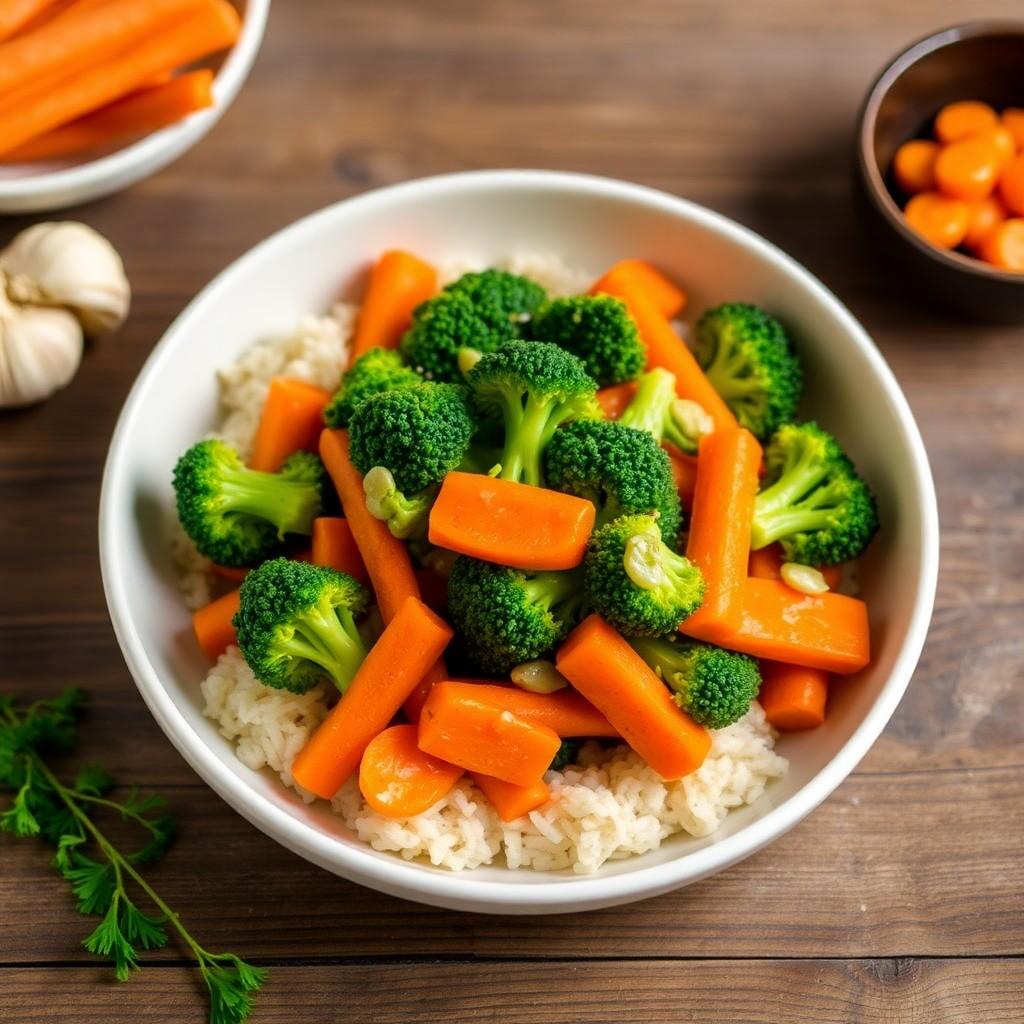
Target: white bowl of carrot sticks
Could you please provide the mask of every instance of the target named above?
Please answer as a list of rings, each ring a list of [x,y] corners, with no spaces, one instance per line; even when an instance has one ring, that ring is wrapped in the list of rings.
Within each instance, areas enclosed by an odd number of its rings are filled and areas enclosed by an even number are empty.
[[[274,839],[325,869],[395,896],[468,911],[537,914],[589,909],[650,897],[721,871],[782,835],[825,799],[855,767],[891,717],[918,662],[931,614],[938,567],[938,525],[933,482],[919,432],[899,386],[866,333],[834,295],[782,251],[718,214],[672,196],[621,182],[553,172],[499,171],[453,175],[394,186],[326,208],[272,237],[224,271],[185,311],[154,350],[126,402],[109,449],[100,508],[101,565],[111,619],[130,670],[157,722],[191,765],[231,806]],[[355,835],[325,802],[306,804],[274,774],[246,768],[205,710],[199,685],[210,666],[198,649],[168,550],[175,514],[170,478],[178,456],[217,424],[217,372],[263,338],[288,331],[310,310],[328,310],[339,298],[361,301],[369,269],[380,254],[401,246],[435,266],[470,254],[487,267],[514,253],[552,253],[596,276],[625,256],[641,256],[684,287],[694,312],[737,298],[771,309],[790,327],[804,364],[807,384],[799,414],[838,436],[875,492],[881,529],[859,567],[859,602],[864,604],[871,647],[866,666],[829,683],[827,717],[815,730],[784,734],[777,744],[790,766],[754,803],[733,810],[713,836],[671,838],[648,852],[608,862],[594,873],[513,871],[498,862],[455,873],[374,849]],[[821,604],[794,591],[783,616],[817,616]],[[574,650],[563,649],[561,661],[571,679]],[[821,618],[821,642],[831,642]],[[433,660],[433,648],[415,654]]]
[[[236,97],[254,61],[264,33],[270,0],[146,0],[13,0],[0,11],[0,213],[27,213],[58,209],[110,194],[153,174],[187,151],[209,132]]]

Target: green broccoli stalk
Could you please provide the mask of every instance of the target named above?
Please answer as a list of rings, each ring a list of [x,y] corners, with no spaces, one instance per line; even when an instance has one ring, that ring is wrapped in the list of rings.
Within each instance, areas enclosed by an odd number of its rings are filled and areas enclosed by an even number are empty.
[[[786,332],[779,322],[756,306],[740,303],[727,303],[711,309],[699,319],[696,330],[696,357],[711,383],[728,405],[741,425],[763,440],[782,424],[793,418],[800,400],[803,383],[802,368]]]
[[[393,349],[373,348],[361,355],[343,375],[338,389],[324,411],[324,420],[330,428],[346,428],[356,408],[370,395],[412,386],[422,383],[423,378],[411,368],[405,365],[400,354]]]
[[[505,676],[517,665],[537,659],[554,648],[576,623],[583,604],[579,572],[526,572],[462,556],[453,563],[448,585],[448,610],[465,646],[467,655],[482,670]]]
[[[699,568],[663,542],[654,515],[624,515],[596,531],[590,539],[584,561],[584,591],[588,605],[624,634],[631,636],[661,636],[675,631],[703,602],[705,582]]]
[[[499,412],[504,426],[504,442],[499,475],[503,479],[541,486],[541,456],[559,425],[578,418],[596,416],[600,413],[595,400],[596,385],[586,372],[581,360],[554,345],[544,343],[513,341],[495,352],[484,355],[471,370],[467,379],[478,405],[484,413]]]
[[[676,703],[698,723],[710,729],[720,729],[732,724],[746,715],[760,688],[761,680],[757,662],[749,656],[701,643],[665,639],[635,638],[629,641],[634,649],[671,689]]]
[[[464,387],[422,382],[415,386],[384,392],[368,397],[354,411],[349,426],[352,462],[363,475],[368,509],[374,516],[387,521],[393,535],[403,538],[422,534],[438,486],[447,473],[458,468],[467,459],[476,425]]]
[[[538,312],[534,325],[534,338],[558,345],[582,359],[588,372],[602,387],[635,379],[642,371],[646,361],[646,353],[635,324],[622,300],[606,295],[555,298]]]
[[[367,607],[369,594],[354,578],[329,568],[278,558],[264,563],[247,575],[240,589],[240,607],[233,620],[240,650],[253,673],[263,684],[301,694],[327,676],[343,695],[368,652],[354,621]]]
[[[676,394],[676,379],[674,374],[662,368],[656,368],[640,377],[635,396],[618,421],[623,425],[649,432],[659,443],[663,441],[670,443],[686,454],[696,454],[701,436],[713,431],[713,422],[702,406],[690,400],[678,398]]]
[[[319,457],[303,452],[291,456],[276,474],[246,468],[236,451],[223,441],[209,439],[195,444],[182,455],[175,467],[173,479],[178,515],[182,526],[201,554],[223,566],[244,567],[260,562],[278,549],[288,534],[311,534],[313,519],[321,512],[324,472]]]
[[[856,558],[870,542],[878,528],[877,510],[873,494],[865,482],[859,477],[853,464],[832,436],[813,423],[783,425],[773,436],[765,451],[766,474],[764,487],[756,498],[752,526],[752,548],[758,549],[779,541],[788,561],[814,565],[833,565]]]
[[[570,424],[556,432],[545,452],[544,461],[545,478],[549,487],[591,500],[597,508],[597,526],[602,526],[624,514],[657,513],[659,529],[665,542],[673,548],[677,543],[682,521],[681,505],[672,474],[669,457],[648,432],[602,420],[581,421]]]
[[[467,349],[481,353],[493,352],[505,343],[528,336],[532,314],[546,297],[542,288],[529,280],[503,271],[490,270],[463,276],[438,295],[422,304],[415,310],[411,327],[402,338],[401,351],[411,366],[429,380],[455,382],[461,379],[466,360],[460,365],[460,354]]]

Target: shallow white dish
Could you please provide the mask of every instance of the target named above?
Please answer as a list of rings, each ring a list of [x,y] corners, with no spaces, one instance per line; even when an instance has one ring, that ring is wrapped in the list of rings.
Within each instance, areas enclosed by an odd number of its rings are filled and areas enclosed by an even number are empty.
[[[237,96],[254,62],[264,35],[271,0],[240,0],[236,5],[242,13],[243,23],[238,42],[219,64],[213,87],[214,103],[210,108],[192,115],[183,121],[146,136],[136,142],[107,154],[93,157],[15,164],[0,164],[0,214],[31,213],[55,210],[96,199],[126,188],[162,169],[197,144],[217,123]]]
[[[938,527],[934,489],[924,449],[909,408],[890,371],[864,331],[835,297],[793,260],[754,234],[715,213],[663,193],[604,179],[549,172],[501,171],[452,175],[399,185],[346,201],[308,217],[264,242],[227,269],[193,301],[154,350],[126,402],[111,443],[100,502],[100,547],[104,584],[114,629],[140,691],[163,730],[191,765],[227,802],[272,838],[327,870],[393,895],[463,910],[528,914],[597,908],[653,896],[720,871],[782,835],[831,793],[861,759],[894,712],[918,660],[932,610],[938,563]],[[877,492],[883,527],[862,567],[862,588],[871,612],[874,654],[870,668],[835,684],[827,724],[813,732],[785,737],[779,745],[791,768],[755,805],[732,812],[716,836],[701,840],[674,836],[658,851],[609,864],[590,877],[489,867],[455,874],[374,851],[352,837],[325,806],[305,806],[273,777],[248,770],[202,712],[198,684],[208,667],[196,648],[176,584],[167,540],[174,514],[170,478],[176,456],[215,423],[217,400],[215,372],[260,337],[291,329],[305,312],[327,309],[339,296],[358,297],[371,259],[396,245],[435,261],[465,256],[487,262],[520,252],[558,253],[570,264],[597,272],[626,255],[649,258],[686,286],[693,313],[726,299],[764,304],[790,326],[807,367],[806,412],[837,433]]]

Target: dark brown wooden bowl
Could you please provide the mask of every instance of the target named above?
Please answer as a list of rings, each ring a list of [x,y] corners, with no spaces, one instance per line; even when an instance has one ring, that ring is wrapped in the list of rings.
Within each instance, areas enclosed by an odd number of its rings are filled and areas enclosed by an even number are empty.
[[[1024,322],[1024,274],[1006,272],[959,252],[940,249],[923,240],[906,222],[896,198],[903,198],[889,175],[893,157],[900,144],[916,137],[930,137],[933,118],[944,105],[957,100],[978,99],[997,107],[1024,106],[1024,22],[980,21],[951,27],[922,39],[902,52],[883,70],[871,88],[861,109],[857,146],[857,172],[864,203],[866,224],[878,249],[900,277],[891,282],[898,287],[904,280],[928,301],[976,321],[1009,323]]]

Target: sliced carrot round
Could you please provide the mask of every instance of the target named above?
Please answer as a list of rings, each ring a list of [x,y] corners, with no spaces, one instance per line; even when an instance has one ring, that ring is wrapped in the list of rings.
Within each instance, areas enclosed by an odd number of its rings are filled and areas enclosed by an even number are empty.
[[[925,192],[914,196],[906,205],[904,212],[910,226],[929,242],[941,248],[951,249],[961,244],[967,232],[970,216],[970,207],[962,200],[950,198],[935,192]]]
[[[1009,131],[1014,140],[1018,150],[1024,153],[1024,108],[1007,108],[1002,112],[1000,120],[1002,125]]]
[[[970,201],[980,200],[991,194],[998,180],[1003,164],[1000,152],[990,138],[978,135],[944,146],[936,158],[934,170],[937,188],[947,196]]]
[[[898,187],[909,195],[935,189],[934,165],[940,148],[934,141],[922,139],[914,139],[900,146],[893,159],[893,174]]]
[[[1004,203],[1012,214],[1024,216],[1024,152],[1016,157],[1004,168],[999,180],[999,192]]]
[[[409,724],[392,726],[378,734],[367,746],[360,763],[359,776],[360,791],[369,806],[379,814],[393,818],[407,818],[424,812],[445,796],[462,775],[462,769],[420,750],[417,744],[417,726]]]
[[[1007,217],[1007,211],[998,197],[993,195],[981,200],[969,204],[970,208],[969,225],[962,244],[976,253],[990,232]]]
[[[996,226],[982,242],[980,253],[986,261],[1001,269],[1024,273],[1024,218],[1010,218]]]
[[[977,101],[960,101],[945,106],[935,118],[935,136],[941,143],[951,143],[995,127],[999,119],[994,109],[988,104]]]

